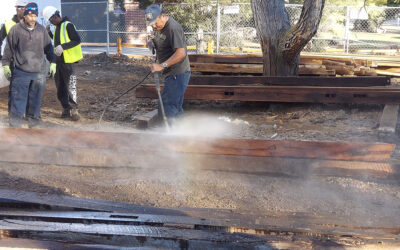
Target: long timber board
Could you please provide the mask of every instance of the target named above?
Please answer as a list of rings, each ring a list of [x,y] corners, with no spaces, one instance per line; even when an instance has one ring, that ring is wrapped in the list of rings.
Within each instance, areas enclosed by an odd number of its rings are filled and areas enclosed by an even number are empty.
[[[295,76],[283,77],[252,76],[214,76],[192,75],[190,79],[189,85],[213,85],[226,86],[249,85],[266,85],[289,86],[315,86],[338,87],[359,87],[382,86],[390,85],[390,77],[381,76],[379,77],[368,76],[352,77],[302,77]]]
[[[285,140],[228,139],[217,138],[178,136],[163,134],[139,133],[126,133],[91,131],[56,130],[38,129],[22,129],[2,128],[0,131],[0,145],[3,145],[2,154],[7,152],[7,150],[13,152],[12,147],[42,147],[45,154],[47,147],[68,151],[72,149],[103,150],[135,152],[135,150],[153,152],[168,152],[214,155],[228,155],[245,156],[268,157],[283,157],[338,160],[359,161],[370,161],[375,162],[384,161],[389,159],[396,145],[392,144],[378,143],[346,142],[297,141]],[[20,152],[17,149],[16,156]]]
[[[366,104],[400,104],[400,88],[370,87],[361,88],[351,87],[309,87],[287,86],[215,86],[205,85],[203,86],[189,85],[185,93],[185,100],[204,100],[227,101],[271,102],[293,102],[316,103],[343,103]],[[158,97],[154,85],[141,85],[136,90],[136,98],[148,98],[157,99]]]

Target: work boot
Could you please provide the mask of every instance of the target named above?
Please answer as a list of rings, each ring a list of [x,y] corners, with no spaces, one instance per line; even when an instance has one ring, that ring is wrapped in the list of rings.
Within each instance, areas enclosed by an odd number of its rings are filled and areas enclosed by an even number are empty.
[[[78,111],[78,109],[72,109],[70,113],[71,115],[71,119],[74,121],[78,121],[80,119],[80,115]]]
[[[39,126],[41,122],[41,119],[34,118],[28,117],[28,126],[29,128],[33,128]]]
[[[9,120],[9,126],[12,128],[21,128],[22,126],[22,119],[17,117],[10,117]]]
[[[61,118],[70,118],[71,116],[71,110],[69,109],[64,109],[61,115]]]

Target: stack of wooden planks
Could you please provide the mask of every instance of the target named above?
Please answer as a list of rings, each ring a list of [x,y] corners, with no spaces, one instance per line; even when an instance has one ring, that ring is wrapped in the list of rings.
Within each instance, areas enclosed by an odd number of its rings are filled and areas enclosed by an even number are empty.
[[[186,100],[242,101],[261,102],[297,102],[320,103],[346,103],[369,104],[400,104],[400,89],[390,85],[390,76],[378,76],[370,69],[379,65],[375,62],[367,59],[339,58],[329,58],[314,56],[302,57],[302,62],[309,62],[299,69],[307,76],[277,77],[262,76],[262,57],[253,55],[190,55],[192,74],[185,96]],[[157,98],[157,93],[153,85],[141,85],[136,90],[136,98]],[[381,65],[389,65],[388,61],[380,61]],[[337,72],[341,72],[344,76],[337,77]],[[326,64],[321,66],[320,62]],[[331,73],[326,73],[329,69]]]
[[[379,75],[400,76],[400,61],[398,58],[386,56],[387,57],[360,56],[336,55],[301,54],[299,69],[299,75],[336,76],[334,75],[347,76],[374,76]],[[190,59],[192,72],[219,73],[250,74],[263,74],[263,60],[261,56],[255,55],[189,55]]]
[[[400,88],[395,88],[391,86],[385,86],[390,84],[389,77],[381,76],[347,77],[331,77],[327,76],[319,77],[314,76],[300,77],[276,77],[254,76],[237,76],[215,75],[209,76],[192,74],[191,78],[185,94],[185,100],[239,101],[258,102],[288,102],[323,103],[346,103],[369,104],[400,104]],[[157,99],[157,93],[153,84],[140,85],[136,90],[136,97]]]

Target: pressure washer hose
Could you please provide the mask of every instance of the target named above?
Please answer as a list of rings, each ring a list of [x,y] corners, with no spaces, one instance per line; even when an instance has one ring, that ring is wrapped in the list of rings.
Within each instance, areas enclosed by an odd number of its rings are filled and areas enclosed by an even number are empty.
[[[131,87],[123,93],[118,96],[118,97],[114,99],[106,106],[101,115],[99,119],[98,124],[101,122],[104,114],[109,107],[110,106],[120,98],[134,89],[145,81],[151,73],[151,71],[149,71],[143,79],[139,82]]]

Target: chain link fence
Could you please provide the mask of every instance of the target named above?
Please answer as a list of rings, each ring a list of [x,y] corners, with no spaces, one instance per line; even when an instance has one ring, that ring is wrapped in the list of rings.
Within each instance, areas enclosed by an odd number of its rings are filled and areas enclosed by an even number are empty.
[[[251,5],[247,3],[232,3],[228,5],[224,5],[217,3],[201,3],[184,3],[176,4],[166,3],[162,5],[163,11],[174,18],[183,26],[190,52],[197,53],[261,53],[260,47],[252,15]],[[343,6],[325,6],[317,34],[311,40],[303,50],[311,52],[368,53],[384,50],[397,50],[400,43],[400,7],[365,7]],[[115,48],[117,39],[121,38],[123,45],[145,45],[146,29],[143,10],[139,9],[139,3],[133,3],[117,4],[100,1],[98,2],[62,2],[62,14],[68,16],[77,27],[82,39],[83,45],[91,46],[96,45],[103,46],[103,50],[109,52]],[[292,25],[296,23],[301,13],[302,5],[288,4],[286,8]]]

